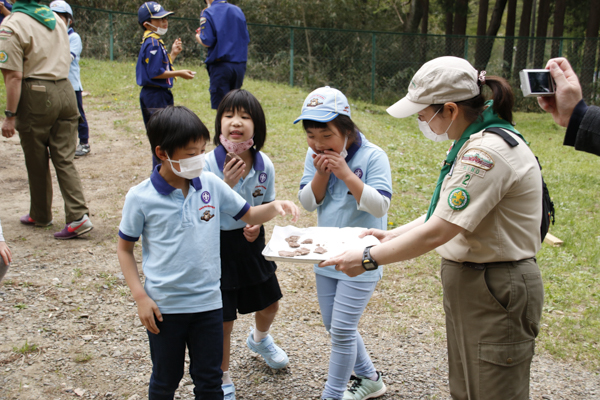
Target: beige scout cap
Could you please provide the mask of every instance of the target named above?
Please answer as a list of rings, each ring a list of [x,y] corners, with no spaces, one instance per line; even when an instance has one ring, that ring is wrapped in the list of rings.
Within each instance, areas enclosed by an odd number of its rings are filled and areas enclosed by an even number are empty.
[[[404,118],[414,114],[433,104],[443,104],[447,102],[456,102],[470,99],[480,94],[480,88],[478,84],[478,77],[476,69],[465,59],[451,56],[444,56],[432,60],[424,64],[415,74],[410,82],[407,95],[386,110],[390,115],[397,118]]]

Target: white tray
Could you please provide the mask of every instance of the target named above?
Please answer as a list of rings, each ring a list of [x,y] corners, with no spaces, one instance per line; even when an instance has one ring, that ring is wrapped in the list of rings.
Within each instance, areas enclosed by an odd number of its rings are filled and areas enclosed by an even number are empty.
[[[347,250],[356,249],[362,249],[367,246],[379,244],[380,242],[375,236],[367,236],[361,239],[357,236],[367,228],[352,228],[318,227],[300,228],[293,226],[284,226],[286,227],[275,226],[270,240],[265,247],[262,254],[268,261],[284,261],[298,263],[307,263],[314,264],[329,259],[342,253]],[[300,236],[298,243],[303,247],[310,249],[312,252],[305,256],[285,257],[279,256],[279,251],[283,250],[288,251],[295,251],[299,248],[291,248],[285,239],[291,236]],[[325,248],[327,252],[323,254],[313,253],[318,244]],[[313,244],[301,244],[306,238],[312,238]]]

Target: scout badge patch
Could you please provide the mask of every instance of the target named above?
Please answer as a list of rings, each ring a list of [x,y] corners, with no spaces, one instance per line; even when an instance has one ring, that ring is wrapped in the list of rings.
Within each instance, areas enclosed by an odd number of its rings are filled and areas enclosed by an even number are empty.
[[[470,198],[468,193],[465,189],[461,188],[456,188],[450,192],[448,199],[448,204],[453,210],[460,211],[464,209],[468,206]]]
[[[486,152],[480,149],[474,148],[466,151],[461,160],[461,164],[467,164],[486,171],[492,169],[494,165],[494,162],[491,156]]]

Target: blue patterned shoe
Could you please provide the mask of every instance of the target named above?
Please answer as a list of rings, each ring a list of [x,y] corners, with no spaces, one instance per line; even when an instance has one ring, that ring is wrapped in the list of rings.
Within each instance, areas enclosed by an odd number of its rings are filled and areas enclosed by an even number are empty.
[[[247,340],[247,345],[249,349],[261,355],[269,366],[274,369],[281,369],[288,365],[289,359],[286,353],[279,347],[275,344],[273,339],[270,334],[258,343],[253,340],[253,331],[252,329]]]

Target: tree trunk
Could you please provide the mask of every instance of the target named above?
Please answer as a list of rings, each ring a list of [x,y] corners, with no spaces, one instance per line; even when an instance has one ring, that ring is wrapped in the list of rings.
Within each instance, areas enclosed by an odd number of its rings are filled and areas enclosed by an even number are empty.
[[[485,38],[478,38],[478,42],[475,61],[475,68],[482,70],[486,68],[489,61],[496,36],[501,25],[503,14],[506,6],[507,0],[496,0],[493,12],[491,17],[489,26],[485,32],[484,31]]]
[[[590,0],[590,10],[593,10],[589,14],[586,31],[586,37],[583,55],[583,59],[581,75],[581,84],[583,91],[583,98],[589,102],[593,88],[593,78],[595,69],[598,38],[598,32],[600,24],[600,14],[597,12],[600,8],[600,0]]]
[[[423,15],[422,0],[411,0],[411,4],[409,13],[406,25],[405,32],[416,33],[418,30],[419,24]]]
[[[454,19],[454,6],[455,0],[444,0],[443,5],[445,12],[445,32],[446,36],[445,43],[445,48],[446,46],[445,53],[447,55],[452,55],[452,46],[453,38],[449,35],[453,35]]]
[[[485,69],[485,64],[483,61],[485,49],[486,49],[488,40],[486,40],[487,18],[488,11],[489,7],[489,0],[480,0],[476,35],[477,35],[476,43],[475,62],[474,67],[479,70]]]
[[[513,62],[514,48],[514,42],[516,19],[516,12],[517,0],[508,0],[507,21],[506,23],[505,34],[504,53],[503,58],[504,59],[503,66],[503,73],[505,78],[508,79],[510,78],[512,69]]]
[[[456,9],[454,19],[453,34],[459,36],[464,36],[462,37],[455,37],[453,41],[453,52],[452,54],[458,57],[465,57],[464,50],[464,46],[466,38],[463,37],[466,35],[467,20],[468,8],[468,0],[456,0]]]
[[[519,37],[518,41],[513,75],[518,76],[520,70],[524,69],[526,67],[528,50],[530,38],[529,39],[533,0],[523,0],[523,5],[520,22],[519,33]]]
[[[564,28],[564,20],[566,8],[566,0],[556,0],[555,3],[554,18],[553,37],[558,38],[563,36]],[[551,56],[552,58],[557,57],[562,53],[560,47],[561,41],[558,39],[554,39],[552,43]]]
[[[535,68],[543,68],[545,65],[545,59],[544,55],[545,51],[546,41],[548,27],[548,23],[550,15],[550,0],[539,0],[538,16],[537,25],[535,48],[534,57],[534,64]]]
[[[428,47],[427,40],[427,36],[425,36],[428,32],[428,20],[429,20],[428,16],[429,12],[429,0],[423,0],[423,17],[421,21],[421,34],[424,36],[421,36],[420,57],[420,64],[426,63],[427,59],[427,51]]]

